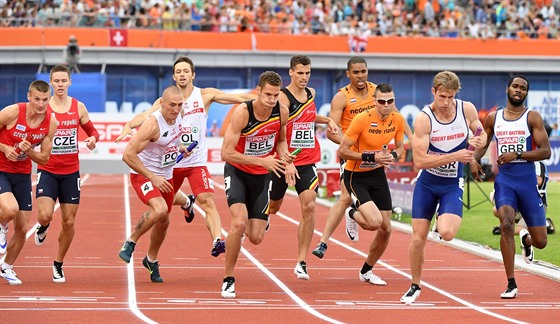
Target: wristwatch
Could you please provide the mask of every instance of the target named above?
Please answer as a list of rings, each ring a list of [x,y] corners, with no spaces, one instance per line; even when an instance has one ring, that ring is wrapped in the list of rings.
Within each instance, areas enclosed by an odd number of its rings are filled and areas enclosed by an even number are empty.
[[[522,159],[522,154],[523,152],[522,151],[518,151],[517,154],[517,158],[518,160]]]

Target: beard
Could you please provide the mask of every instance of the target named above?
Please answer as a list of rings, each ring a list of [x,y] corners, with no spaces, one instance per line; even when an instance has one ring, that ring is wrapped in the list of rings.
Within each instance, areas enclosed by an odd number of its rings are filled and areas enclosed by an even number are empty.
[[[521,99],[518,99],[508,94],[508,101],[514,106],[522,106],[526,98],[526,95],[525,97],[521,97]]]

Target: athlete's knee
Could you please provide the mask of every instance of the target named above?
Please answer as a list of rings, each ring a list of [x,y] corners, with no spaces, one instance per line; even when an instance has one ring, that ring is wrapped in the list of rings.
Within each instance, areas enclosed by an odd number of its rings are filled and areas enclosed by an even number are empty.
[[[269,211],[270,214],[275,214],[279,211],[282,204],[282,200],[270,200]]]
[[[501,231],[501,235],[507,237],[513,236],[515,232],[515,222],[503,221],[500,226]]]
[[[534,248],[542,249],[546,247],[547,245],[547,237],[546,235],[543,237],[531,237],[532,239],[532,246],[536,247]]]
[[[441,231],[438,227],[438,232],[442,240],[446,241],[450,241],[455,237],[456,233],[451,229],[441,229]]]
[[[206,213],[216,210],[216,206],[212,195],[206,194],[201,194],[196,197],[196,201]]]
[[[252,244],[257,245],[261,243],[263,241],[265,232],[263,231],[261,232],[253,232],[248,236],[249,240]]]
[[[12,220],[17,216],[19,209],[20,208],[16,205],[12,205],[14,206],[3,206],[1,207],[4,214],[4,219],[5,217],[6,222],[8,222]]]

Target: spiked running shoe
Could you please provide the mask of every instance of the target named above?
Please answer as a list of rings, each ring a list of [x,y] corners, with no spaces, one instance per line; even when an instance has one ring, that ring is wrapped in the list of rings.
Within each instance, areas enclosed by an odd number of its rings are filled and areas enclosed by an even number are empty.
[[[514,299],[516,296],[518,292],[518,288],[514,286],[512,287],[508,286],[505,292],[502,293],[500,297],[503,299]]]
[[[320,241],[316,248],[312,251],[312,254],[321,259],[322,259],[327,249],[328,248],[326,243]]]
[[[136,244],[127,240],[123,245],[119,253],[119,256],[124,262],[129,263],[130,261],[135,248],[135,246]]]
[[[58,283],[65,283],[65,279],[64,272],[62,268],[62,263],[60,263],[55,261],[53,265],[53,282]]]
[[[351,241],[358,241],[359,239],[359,226],[357,222],[354,219],[350,218],[349,212],[354,208],[352,207],[348,207],[345,212],[346,226],[346,233],[348,237]]]
[[[35,233],[35,241],[36,245],[40,246],[44,243],[50,224],[46,226],[43,226],[39,224],[40,225],[37,225]]]
[[[6,253],[7,245],[7,239],[8,229],[8,225],[4,226],[3,227],[0,223],[0,254],[4,254]]]
[[[384,286],[388,284],[378,276],[374,274],[373,274],[372,270],[370,270],[364,274],[363,275],[360,271],[359,276],[360,281],[365,282],[369,282],[370,284]]]
[[[222,289],[221,294],[222,298],[228,298],[228,299],[237,297],[236,296],[235,289],[235,278],[233,277],[225,277],[223,281]]]
[[[309,280],[310,277],[309,276],[307,272],[306,263],[305,261],[299,261],[294,269],[294,275],[295,273],[298,279]]]
[[[528,264],[532,263],[533,259],[534,259],[534,250],[532,246],[524,244],[524,242],[529,235],[530,235],[528,231],[526,229],[522,229],[519,233],[520,240],[521,242],[521,246],[522,256],[525,262]]]
[[[225,252],[226,248],[225,241],[221,240],[222,239],[218,239],[214,242],[211,254],[214,257],[218,257],[220,254]]]
[[[23,283],[22,282],[17,276],[15,272],[11,269],[0,270],[0,276],[5,279],[7,280],[10,285],[20,285]]]
[[[184,208],[186,207],[181,206],[181,208],[184,212],[184,216],[185,220],[187,223],[191,223],[193,220],[195,216],[194,207],[195,200],[195,196],[193,195],[188,195],[187,198],[190,202],[189,207]]]
[[[160,277],[159,270],[159,265],[158,261],[154,262],[149,262],[147,256],[145,256],[142,263],[145,268],[148,269],[150,276],[151,281],[157,283],[162,283],[164,279]]]
[[[416,284],[412,284],[408,291],[401,297],[400,301],[408,305],[414,303],[421,293],[421,288]]]

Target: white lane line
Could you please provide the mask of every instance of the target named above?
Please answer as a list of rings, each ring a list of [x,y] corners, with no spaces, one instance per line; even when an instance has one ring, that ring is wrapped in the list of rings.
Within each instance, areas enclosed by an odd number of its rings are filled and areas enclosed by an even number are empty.
[[[134,262],[133,256],[130,261],[127,265],[127,273],[128,281],[127,279],[128,293],[128,303],[129,307],[133,314],[146,323],[154,324],[158,322],[156,322],[145,315],[139,310],[137,303],[135,285],[134,266]],[[131,232],[131,219],[130,206],[129,185],[128,176],[125,174],[123,177],[124,199],[126,231],[126,239],[130,238]]]
[[[480,307],[460,298],[459,298],[454,295],[432,285],[424,281],[421,281],[422,286],[429,288],[449,298],[474,310],[499,319],[510,322],[520,324],[525,324],[526,322],[521,321],[508,317],[489,311],[482,307]],[[330,241],[343,247],[367,259],[367,254],[360,251],[342,242],[331,237]],[[412,279],[411,275],[404,272],[379,260],[377,263],[388,269],[405,277]],[[276,215],[294,224],[299,225],[299,222],[279,212]],[[320,236],[324,233],[314,230],[314,233]],[[414,304],[410,305],[414,307]],[[288,191],[290,194],[292,193]]]
[[[241,247],[241,252],[252,262],[264,273],[277,285],[293,300],[302,308],[306,311],[315,316],[327,322],[339,324],[344,323],[339,321],[325,315],[319,312],[309,305],[304,301],[296,294],[292,291],[278,278],[271,272],[251,254],[245,248]],[[214,182],[214,186],[224,191],[224,186],[221,185]],[[200,212],[205,216],[204,212],[197,206],[195,205],[196,209]],[[222,233],[225,237],[228,234],[222,227]]]
[[[37,222],[31,227],[30,227],[26,233],[26,240],[34,234],[39,223]],[[80,181],[80,187],[84,185],[89,178],[91,174],[86,174]],[[60,206],[60,202],[59,204],[58,199],[53,210],[53,214]],[[0,258],[0,264],[3,263],[5,258],[6,254]],[[36,186],[37,182],[35,180],[32,184],[32,186]]]

